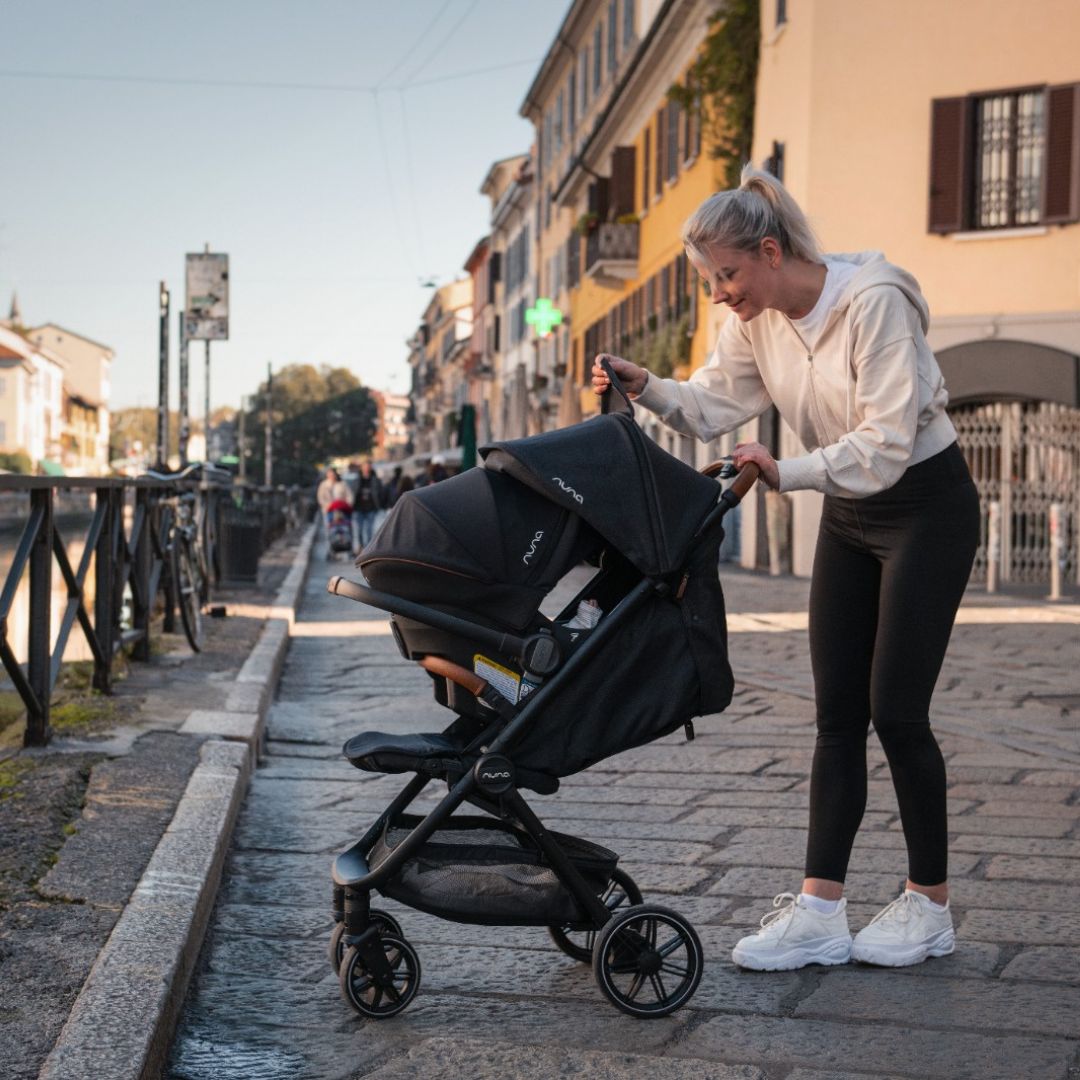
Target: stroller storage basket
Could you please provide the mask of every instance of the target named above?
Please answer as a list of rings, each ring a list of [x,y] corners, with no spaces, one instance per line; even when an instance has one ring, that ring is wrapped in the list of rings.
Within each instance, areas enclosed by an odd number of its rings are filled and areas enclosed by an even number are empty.
[[[379,892],[413,908],[447,920],[486,925],[541,926],[583,921],[585,916],[572,893],[566,888],[528,833],[494,819],[471,816],[451,817]],[[598,896],[603,893],[619,858],[614,852],[579,838],[554,832],[550,833]],[[389,822],[368,856],[371,867],[376,867],[423,819],[410,815],[403,815]]]

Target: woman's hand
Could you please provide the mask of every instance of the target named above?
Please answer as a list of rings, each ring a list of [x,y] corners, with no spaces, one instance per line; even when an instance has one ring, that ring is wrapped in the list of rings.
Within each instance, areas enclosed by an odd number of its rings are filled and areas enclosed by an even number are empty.
[[[780,481],[777,463],[767,449],[760,443],[737,444],[731,459],[740,470],[747,462],[754,462],[761,471],[761,480],[771,489],[778,490]]]
[[[629,396],[636,397],[644,390],[648,377],[648,371],[629,361],[607,354],[600,354],[596,357],[592,370],[592,383],[595,394],[603,394],[609,390],[610,382],[600,363],[601,359],[607,360]]]

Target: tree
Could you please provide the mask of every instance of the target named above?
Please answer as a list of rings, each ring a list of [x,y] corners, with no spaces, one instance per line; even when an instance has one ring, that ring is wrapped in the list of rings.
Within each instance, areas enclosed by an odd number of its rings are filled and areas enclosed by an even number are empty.
[[[33,463],[28,454],[23,449],[12,452],[0,452],[0,471],[28,475],[33,472]]]
[[[315,482],[319,467],[331,459],[363,453],[371,448],[377,425],[377,405],[353,373],[344,368],[316,367],[310,365],[290,365],[273,375],[271,410],[273,473],[274,483],[307,485]],[[260,387],[245,418],[248,475],[261,481],[265,468],[266,382]]]
[[[143,407],[120,409],[113,413],[110,421],[109,456],[111,461],[125,457],[137,441],[141,443],[144,453],[153,456],[157,443],[157,426],[158,416],[156,408]],[[178,419],[176,411],[169,411],[167,446],[167,456],[178,452]]]

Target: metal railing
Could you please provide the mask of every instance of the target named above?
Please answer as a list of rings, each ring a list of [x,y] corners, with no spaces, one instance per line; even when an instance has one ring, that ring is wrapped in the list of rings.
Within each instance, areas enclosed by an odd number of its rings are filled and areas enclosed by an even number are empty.
[[[164,590],[164,631],[173,630],[177,597],[168,573],[167,542],[172,522],[169,498],[182,489],[197,492],[207,560],[214,580],[220,579],[220,561],[215,557],[221,508],[240,489],[207,480],[64,478],[0,475],[0,500],[9,515],[27,515],[0,596],[0,660],[27,710],[24,746],[44,746],[51,740],[50,704],[72,628],[78,621],[93,658],[93,688],[111,694],[113,661],[120,649],[130,646],[133,660],[151,659],[151,621],[158,592]],[[300,497],[282,489],[245,489],[243,498],[259,506],[263,516],[261,551],[287,528],[289,501]],[[80,503],[88,511],[93,512],[77,567],[67,552],[72,538],[62,535],[56,516],[57,505]],[[25,663],[20,663],[12,646],[10,615],[25,574],[29,574],[29,621]],[[54,639],[52,621],[53,572],[55,562],[67,593]],[[87,598],[92,563],[93,603]]]

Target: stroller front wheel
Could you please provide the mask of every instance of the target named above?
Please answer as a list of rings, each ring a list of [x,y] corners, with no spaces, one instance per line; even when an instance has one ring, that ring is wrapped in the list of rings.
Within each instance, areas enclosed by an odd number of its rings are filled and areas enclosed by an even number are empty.
[[[700,941],[691,924],[676,912],[660,906],[640,905],[617,912],[596,937],[593,954],[593,972],[601,991],[621,1011],[638,1018],[653,1018],[667,1016],[689,1001],[697,989],[702,973],[703,953]]]
[[[549,926],[548,931],[556,946],[566,955],[580,962],[591,964],[595,940],[598,932],[592,924],[565,924],[561,926]],[[625,907],[643,904],[642,894],[630,875],[617,868],[612,871],[607,885],[600,898],[612,913]]]
[[[370,970],[356,947],[350,947],[343,958],[339,974],[339,980],[343,996],[356,1011],[367,1018],[382,1019],[396,1015],[406,1008],[416,994],[420,979],[420,963],[416,950],[404,939],[386,933],[379,940],[387,966],[382,973]]]

